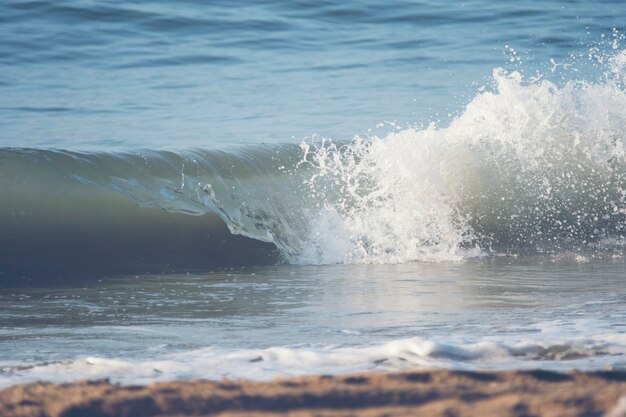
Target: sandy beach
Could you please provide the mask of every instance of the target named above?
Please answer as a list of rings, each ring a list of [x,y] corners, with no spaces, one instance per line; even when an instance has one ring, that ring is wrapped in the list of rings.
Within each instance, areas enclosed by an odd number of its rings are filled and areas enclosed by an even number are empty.
[[[120,417],[173,416],[399,416],[413,415],[440,416],[601,416],[615,417],[626,415],[626,371],[609,371],[560,373],[544,371],[470,372],[436,370],[428,371],[392,373],[366,373],[343,376],[312,376],[276,379],[269,382],[255,382],[243,380],[201,381],[179,381],[153,384],[146,386],[123,386],[103,381],[90,381],[62,384],[39,383],[13,386],[0,392],[0,415],[7,417],[115,416]]]

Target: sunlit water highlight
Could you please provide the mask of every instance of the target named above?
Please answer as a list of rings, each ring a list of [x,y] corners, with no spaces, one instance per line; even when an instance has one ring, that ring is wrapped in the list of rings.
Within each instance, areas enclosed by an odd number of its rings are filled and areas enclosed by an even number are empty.
[[[469,261],[460,263],[265,267],[199,275],[127,277],[82,287],[53,289],[45,288],[1,292],[0,347],[4,353],[0,367],[0,385],[43,379],[56,381],[109,377],[116,381],[132,383],[179,378],[247,378],[264,379],[285,375],[442,367],[461,369],[549,368],[559,370],[621,368],[626,365],[626,314],[624,310],[623,259],[595,261],[571,257],[528,257],[522,260]]]

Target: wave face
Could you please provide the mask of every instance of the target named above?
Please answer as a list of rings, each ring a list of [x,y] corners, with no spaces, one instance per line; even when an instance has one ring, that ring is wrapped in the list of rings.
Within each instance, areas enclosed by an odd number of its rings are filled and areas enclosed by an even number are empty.
[[[340,144],[317,137],[298,145],[259,145],[228,152],[193,150],[182,152],[146,151],[131,153],[85,153],[7,148],[0,150],[1,222],[18,236],[28,231],[44,234],[53,225],[84,220],[89,226],[84,231],[109,227],[101,221],[103,216],[114,218],[123,228],[132,224],[150,209],[163,209],[171,213],[218,215],[232,233],[275,245],[287,262],[309,264],[340,263],[373,263],[457,260],[490,253],[613,251],[623,248],[626,231],[626,51],[613,55],[603,82],[569,81],[560,86],[546,80],[525,81],[520,73],[494,69],[495,91],[479,93],[448,126],[397,131],[385,137],[356,138],[350,143]],[[129,198],[143,208],[128,218]],[[224,233],[211,241],[219,246]],[[184,216],[166,220],[180,222]]]

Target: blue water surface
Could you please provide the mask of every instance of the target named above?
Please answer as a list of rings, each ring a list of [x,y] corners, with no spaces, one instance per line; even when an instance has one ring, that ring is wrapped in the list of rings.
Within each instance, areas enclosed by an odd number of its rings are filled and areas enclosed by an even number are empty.
[[[567,61],[572,54],[583,54],[602,38],[624,27],[626,8],[621,0],[583,1],[550,1],[528,0],[505,2],[489,0],[450,1],[364,0],[324,1],[296,0],[252,1],[187,1],[3,0],[0,5],[0,147],[32,147],[101,150],[136,148],[223,148],[231,145],[267,142],[297,142],[313,134],[342,140],[388,128],[392,122],[402,127],[436,121],[445,124],[484,84],[489,88],[491,69],[498,66],[527,72],[546,71],[555,63]]]

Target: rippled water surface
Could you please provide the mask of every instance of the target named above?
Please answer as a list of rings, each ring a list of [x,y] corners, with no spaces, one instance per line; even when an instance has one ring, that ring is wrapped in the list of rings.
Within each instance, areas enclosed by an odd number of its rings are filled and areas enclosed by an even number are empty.
[[[266,142],[299,142],[304,136],[317,134],[343,140],[375,128],[381,122],[397,122],[400,126],[448,118],[448,113],[457,113],[481,85],[487,84],[491,69],[497,66],[522,67],[510,57],[522,57],[527,71],[550,68],[550,58],[561,64],[571,54],[583,51],[625,23],[622,1],[531,1],[502,2],[481,0],[457,1],[216,1],[208,2],[120,1],[40,1],[6,0],[0,6],[0,116],[2,123],[0,146],[37,146],[79,149],[222,147],[226,145]]]
[[[585,260],[562,257],[468,262],[464,263],[256,268],[204,274],[122,277],[81,287],[45,288],[1,292],[0,347],[4,353],[0,365],[0,384],[38,379],[69,380],[83,376],[106,377],[128,382],[187,377],[243,377],[266,378],[307,373],[402,369],[407,367],[514,368],[590,369],[626,366],[626,321],[623,260]]]

